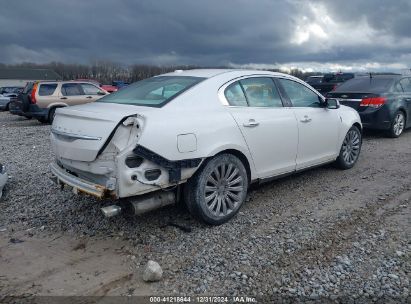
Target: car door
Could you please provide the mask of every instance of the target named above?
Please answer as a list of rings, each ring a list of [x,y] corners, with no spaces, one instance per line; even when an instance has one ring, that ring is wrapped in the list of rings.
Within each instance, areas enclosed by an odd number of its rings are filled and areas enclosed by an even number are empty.
[[[90,98],[86,98],[82,89],[79,83],[63,83],[61,87],[61,93],[60,100],[70,106],[75,105],[83,104],[89,102]]]
[[[338,141],[341,122],[338,111],[324,107],[324,103],[321,96],[303,84],[294,80],[283,78],[277,78],[282,91],[287,97],[292,104],[294,113],[298,124],[298,149],[296,163],[296,169],[298,170],[326,162],[335,159],[339,153]]]
[[[94,85],[90,83],[80,83],[81,86],[85,95],[85,98],[88,100],[85,102],[93,102],[106,95],[101,89]]]
[[[230,85],[226,88],[224,93],[229,105],[229,111],[237,123],[242,133],[254,162],[257,174],[259,178],[265,178],[285,173],[294,171],[296,163],[297,143],[298,132],[296,119],[291,108],[283,106],[282,100],[273,79],[269,77],[250,77],[238,81]]]

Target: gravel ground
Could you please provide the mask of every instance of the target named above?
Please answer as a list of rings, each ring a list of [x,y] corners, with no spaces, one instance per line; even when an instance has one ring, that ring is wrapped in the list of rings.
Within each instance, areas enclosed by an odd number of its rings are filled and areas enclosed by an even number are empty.
[[[254,296],[262,302],[277,300],[322,301],[326,298],[331,300],[368,302],[373,301],[384,303],[388,301],[410,303],[411,207],[411,130],[398,139],[385,138],[377,133],[366,134],[358,164],[351,170],[341,171],[329,166],[311,170],[253,188],[244,207],[235,219],[222,226],[212,227],[196,223],[184,209],[173,206],[137,218],[122,216],[105,220],[99,209],[110,202],[75,195],[67,191],[59,191],[48,178],[48,165],[53,158],[49,142],[50,126],[0,112],[0,161],[7,164],[11,179],[0,202],[0,238],[9,239],[18,235],[35,239],[65,237],[99,240],[121,240],[124,244],[122,248],[126,253],[126,262],[129,268],[141,272],[148,260],[155,260],[163,267],[164,275],[162,281],[149,284],[152,294],[171,295],[243,295]],[[138,294],[130,280],[126,294]],[[190,233],[169,223],[191,227]],[[0,275],[5,287],[10,277]],[[14,294],[28,292],[25,290],[14,290]],[[45,294],[40,287],[35,294]],[[134,280],[142,280],[138,275]]]

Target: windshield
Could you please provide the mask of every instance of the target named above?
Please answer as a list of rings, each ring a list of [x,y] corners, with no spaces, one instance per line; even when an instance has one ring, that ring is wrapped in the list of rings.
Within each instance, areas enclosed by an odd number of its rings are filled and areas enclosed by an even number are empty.
[[[335,92],[359,92],[376,93],[380,93],[385,92],[389,90],[393,82],[393,78],[381,78],[373,77],[375,78],[365,77],[359,77],[350,80],[342,84],[336,88]]]
[[[98,102],[125,104],[144,106],[160,107],[191,87],[203,80],[205,78],[184,76],[158,76],[136,82],[116,92],[99,99]]]

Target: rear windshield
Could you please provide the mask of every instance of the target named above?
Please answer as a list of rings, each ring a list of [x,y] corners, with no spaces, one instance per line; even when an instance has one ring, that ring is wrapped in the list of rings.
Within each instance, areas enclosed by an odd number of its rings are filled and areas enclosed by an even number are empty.
[[[392,78],[379,78],[373,77],[375,78],[365,77],[357,77],[346,82],[342,84],[336,88],[335,92],[355,92],[376,93],[380,93],[384,92],[389,91],[394,79]]]
[[[39,96],[48,96],[52,95],[57,87],[57,84],[41,84],[38,92]]]
[[[158,76],[136,82],[116,92],[99,99],[98,102],[125,104],[144,106],[160,107],[175,97],[204,79],[199,77],[177,76]]]

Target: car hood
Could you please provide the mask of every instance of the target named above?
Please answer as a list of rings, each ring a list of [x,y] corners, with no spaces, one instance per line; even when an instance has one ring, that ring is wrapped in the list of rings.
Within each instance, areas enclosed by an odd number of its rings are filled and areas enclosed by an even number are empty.
[[[66,159],[82,161],[93,161],[97,156],[105,144],[112,136],[118,125],[128,117],[133,116],[137,116],[143,118],[150,112],[158,111],[159,109],[155,108],[109,103],[101,103],[97,102],[84,105],[69,107],[58,109],[52,125],[51,136],[53,150],[57,157],[61,157]]]

